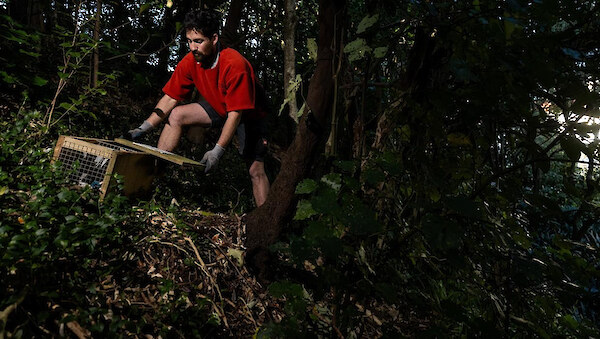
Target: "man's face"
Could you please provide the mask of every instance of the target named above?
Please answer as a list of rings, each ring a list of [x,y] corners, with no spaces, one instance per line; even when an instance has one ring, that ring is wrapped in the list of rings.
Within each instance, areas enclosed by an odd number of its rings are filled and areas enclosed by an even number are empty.
[[[206,36],[196,30],[190,30],[186,32],[187,43],[197,62],[205,63],[210,62],[214,59],[216,51],[216,46],[218,37],[215,33],[211,38]]]

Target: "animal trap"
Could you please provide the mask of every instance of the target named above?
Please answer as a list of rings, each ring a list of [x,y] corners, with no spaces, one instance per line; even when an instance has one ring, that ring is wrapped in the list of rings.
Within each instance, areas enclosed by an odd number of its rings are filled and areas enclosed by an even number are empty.
[[[89,186],[100,190],[100,200],[116,185],[114,174],[123,176],[124,194],[130,196],[141,196],[150,192],[153,181],[157,175],[157,166],[160,161],[166,161],[183,166],[202,167],[198,162],[147,145],[136,143],[122,139],[108,140],[67,136],[60,136],[54,150],[53,160],[61,163],[63,168],[68,175],[69,180],[81,186]]]

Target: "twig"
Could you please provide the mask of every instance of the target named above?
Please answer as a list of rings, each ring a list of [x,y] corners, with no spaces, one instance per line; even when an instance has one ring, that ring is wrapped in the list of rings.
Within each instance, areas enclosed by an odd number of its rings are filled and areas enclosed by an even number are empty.
[[[69,329],[80,339],[90,338],[91,337],[90,332],[86,329],[83,328],[79,323],[75,321],[71,321],[66,324]]]
[[[133,52],[127,53],[122,54],[110,57],[105,59],[105,61],[112,61],[112,60],[132,55],[135,56],[147,57],[153,54],[160,52],[165,49],[171,47],[172,45],[173,47],[179,33],[180,32],[177,32],[170,42],[164,45],[160,48],[152,52],[148,53],[139,53],[140,50],[147,44],[150,39],[150,34],[141,46]]]
[[[189,253],[183,248],[173,243],[169,242],[161,241],[157,239],[152,239],[147,242],[154,243],[158,243],[160,244],[174,247],[185,253],[189,256]]]
[[[216,290],[219,297],[220,301],[224,301],[218,284],[214,281],[213,277],[209,273],[203,260],[200,255],[198,250],[191,238],[187,237],[183,238],[189,243],[193,250],[196,256],[198,263],[197,265],[200,266],[201,270],[207,275],[214,289]],[[225,314],[222,309],[216,306],[216,304],[210,300],[216,310],[222,318],[227,328],[229,328]]]
[[[24,300],[26,293],[27,292],[23,291],[20,297],[12,304],[7,307],[2,311],[0,313],[0,339],[4,339],[5,333],[5,326],[8,320],[8,316],[15,310],[20,303]]]

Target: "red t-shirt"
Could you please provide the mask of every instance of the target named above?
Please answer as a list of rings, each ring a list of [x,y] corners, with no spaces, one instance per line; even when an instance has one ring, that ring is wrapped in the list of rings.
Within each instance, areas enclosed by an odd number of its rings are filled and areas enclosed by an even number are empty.
[[[244,120],[250,119],[252,120],[264,117],[266,113],[262,92],[257,97],[257,91],[261,90],[260,86],[256,81],[253,69],[249,62],[238,52],[230,48],[226,48],[220,51],[219,58],[215,67],[211,69],[205,69],[194,58],[190,51],[178,64],[170,79],[164,87],[162,92],[179,101],[187,99],[195,86],[204,98],[215,110],[221,117],[226,117],[228,111],[240,111]]]

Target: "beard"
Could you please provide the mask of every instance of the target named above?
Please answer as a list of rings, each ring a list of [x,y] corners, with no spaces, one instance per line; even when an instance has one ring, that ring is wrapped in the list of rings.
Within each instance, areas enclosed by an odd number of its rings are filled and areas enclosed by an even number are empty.
[[[196,62],[200,63],[205,67],[210,67],[215,58],[215,54],[204,54],[197,51],[192,52],[192,53]]]
[[[205,55],[198,52],[194,52],[192,53],[194,57],[197,62],[201,62],[205,60],[206,58],[206,56]]]

